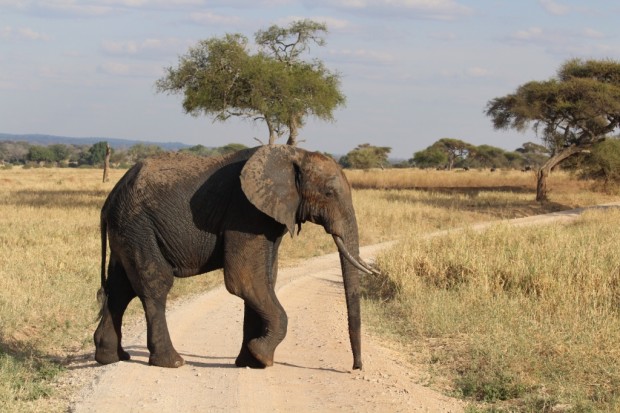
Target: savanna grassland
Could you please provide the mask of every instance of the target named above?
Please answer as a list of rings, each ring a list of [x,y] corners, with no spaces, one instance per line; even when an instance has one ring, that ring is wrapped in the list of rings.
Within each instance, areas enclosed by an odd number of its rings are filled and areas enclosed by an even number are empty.
[[[551,203],[536,204],[534,174],[521,172],[388,170],[367,172],[346,171],[352,185],[362,245],[396,239],[402,242],[377,258],[384,277],[366,279],[365,321],[369,327],[395,342],[410,355],[410,359],[427,371],[426,384],[473,401],[472,410],[488,407],[537,412],[557,405],[576,411],[612,410],[619,407],[620,361],[617,345],[620,335],[620,259],[616,258],[620,241],[615,236],[620,215],[614,210],[590,213],[575,224],[516,230],[500,225],[481,233],[470,231],[426,240],[421,235],[437,230],[466,226],[477,222],[513,218],[614,201],[619,197],[593,191],[591,182],[578,181],[563,173],[553,173],[549,182]],[[99,211],[108,192],[125,171],[112,169],[110,182],[102,183],[99,169],[15,168],[0,170],[0,411],[31,411],[44,406],[47,398],[54,397],[54,379],[63,375],[63,361],[77,352],[92,351],[92,333],[96,325],[100,258]],[[319,226],[305,224],[299,237],[285,237],[280,254],[281,265],[289,265],[306,257],[336,251],[331,238]],[[172,298],[206,290],[221,281],[221,273],[176,281]],[[134,299],[129,317],[143,316],[139,304]]]

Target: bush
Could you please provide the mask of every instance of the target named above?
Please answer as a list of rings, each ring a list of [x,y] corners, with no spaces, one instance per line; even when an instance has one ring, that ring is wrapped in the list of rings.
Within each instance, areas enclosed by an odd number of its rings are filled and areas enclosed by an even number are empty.
[[[603,182],[604,186],[608,188],[620,185],[620,139],[616,138],[611,138],[595,145],[588,154],[583,157],[581,164],[582,171],[581,176],[588,179],[595,179]]]

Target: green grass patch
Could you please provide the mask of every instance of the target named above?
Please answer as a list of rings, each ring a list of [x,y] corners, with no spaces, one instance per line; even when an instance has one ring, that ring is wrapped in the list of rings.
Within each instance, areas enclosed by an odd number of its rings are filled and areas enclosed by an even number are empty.
[[[50,383],[63,369],[61,365],[39,355],[8,351],[0,346],[0,411],[12,412],[29,410],[27,406],[30,402],[50,396],[53,392],[53,388]]]

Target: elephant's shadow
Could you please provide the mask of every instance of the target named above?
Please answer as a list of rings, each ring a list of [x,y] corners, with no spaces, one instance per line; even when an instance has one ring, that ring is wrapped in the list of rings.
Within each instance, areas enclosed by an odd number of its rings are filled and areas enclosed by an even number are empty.
[[[234,363],[234,357],[219,357],[213,356],[211,357],[180,352],[179,354],[185,359],[185,364],[193,367],[208,368],[237,368]],[[143,346],[129,346],[124,349],[129,352],[132,357],[129,361],[130,362],[136,363],[148,366],[149,351]],[[209,360],[230,360],[230,362],[219,362],[209,361],[205,362],[201,361],[196,361],[196,359]]]
[[[208,368],[235,369],[239,368],[234,363],[234,357],[225,357],[207,356],[184,353],[178,353],[185,358],[186,365],[201,368]],[[129,346],[124,349],[129,352],[132,357],[127,363],[137,363],[148,367],[148,361],[149,353],[146,347],[142,346]],[[275,362],[274,364],[291,368],[302,369],[326,371],[337,373],[349,373],[348,371],[329,368],[307,366],[303,366],[286,362]],[[94,353],[80,358],[87,358],[94,361],[88,363],[67,367],[68,370],[77,370],[87,368],[100,366],[94,359]],[[209,360],[207,361],[195,361],[195,359]],[[214,360],[221,360],[223,361],[217,362]],[[224,361],[229,359],[229,363]]]

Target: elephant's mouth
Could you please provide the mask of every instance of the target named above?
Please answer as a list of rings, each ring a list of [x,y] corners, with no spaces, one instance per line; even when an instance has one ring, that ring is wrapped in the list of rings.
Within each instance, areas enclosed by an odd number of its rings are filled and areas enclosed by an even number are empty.
[[[336,235],[332,235],[340,253],[345,258],[355,267],[359,270],[369,275],[380,275],[380,272],[375,268],[365,262],[359,257],[354,257],[347,249],[341,237]]]

